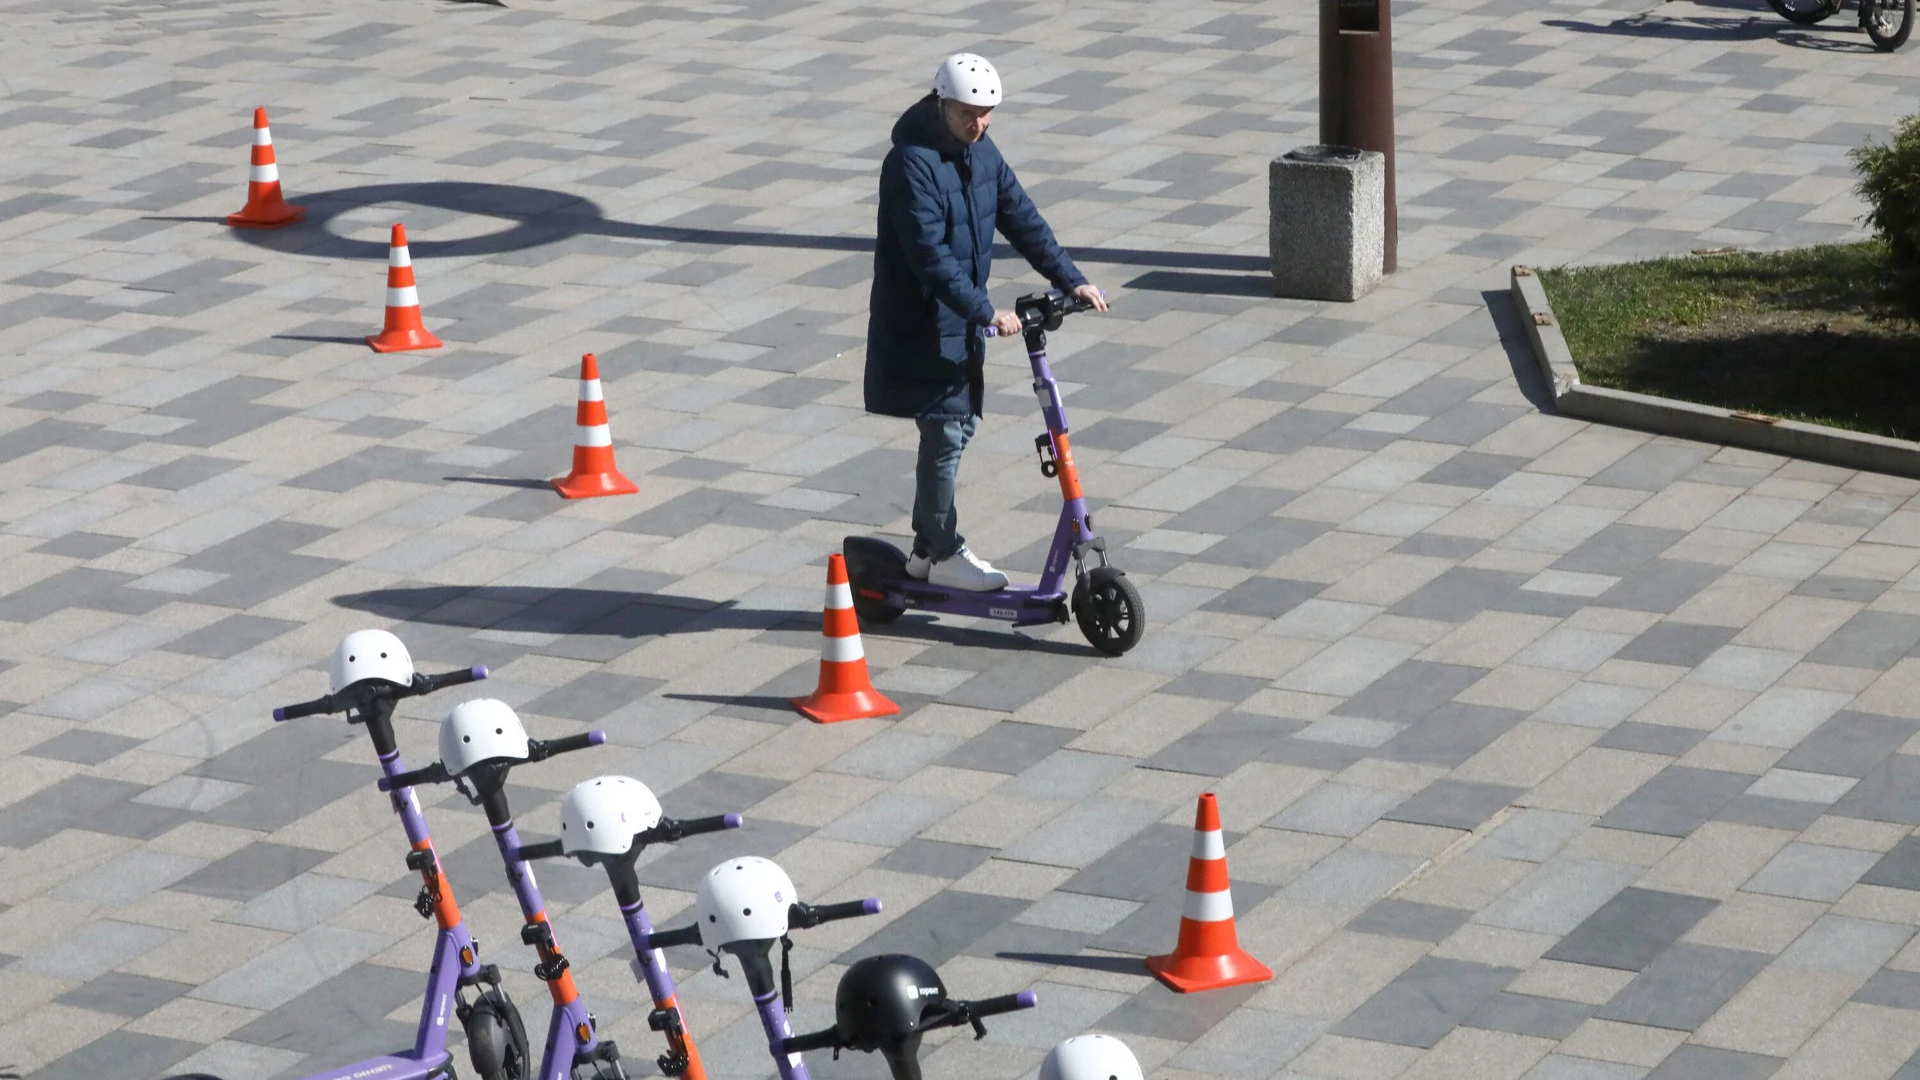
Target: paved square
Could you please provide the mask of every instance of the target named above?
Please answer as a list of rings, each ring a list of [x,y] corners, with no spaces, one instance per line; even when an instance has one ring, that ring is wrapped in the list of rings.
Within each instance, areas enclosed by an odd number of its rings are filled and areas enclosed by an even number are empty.
[[[365,741],[337,720],[273,724],[269,709],[322,691],[324,658],[348,630],[391,626],[428,671],[482,663],[537,736],[606,728],[611,746],[515,774],[522,830],[551,836],[560,792],[597,772],[640,776],[677,816],[744,811],[748,829],[659,854],[641,872],[657,922],[679,923],[696,876],[726,853],[777,856],[810,898],[884,897],[885,915],[796,935],[797,1027],[823,1027],[844,965],[887,949],[935,960],[961,997],[1037,989],[1042,1007],[928,1045],[928,1077],[1027,1078],[1054,1041],[1092,1028],[1123,1035],[1156,1078],[1663,1080],[1920,1077],[1920,544],[1918,484],[1550,416],[1504,295],[1506,267],[1860,236],[1847,151],[1920,103],[1915,54],[1876,55],[1845,25],[1791,28],[1754,0],[1434,0],[1396,3],[1402,271],[1360,304],[1268,299],[1266,161],[1317,136],[1316,45],[1309,4],[1218,0],[926,5],[606,0],[0,4],[0,937],[0,1069],[35,1079],[296,1078],[406,1044],[431,944]],[[1052,339],[1090,500],[1154,620],[1136,651],[1101,661],[1069,626],[1040,634],[910,617],[864,637],[877,683],[904,706],[899,718],[815,728],[784,705],[814,681],[823,559],[846,535],[907,530],[913,429],[860,411],[876,171],[893,120],[949,51],[994,58],[1010,91],[994,137],[1114,312],[1075,319]],[[993,349],[984,426],[962,475],[971,544],[1021,574],[1037,573],[1056,502],[1031,453],[1037,421],[1017,349]],[[1197,794],[1220,793],[1242,943],[1277,971],[1271,984],[1180,998],[1145,976],[1139,958],[1173,943]],[[555,866],[541,878],[583,992],[635,1076],[658,1048],[603,878]],[[428,815],[466,915],[537,1031],[542,1000],[483,817],[451,792],[428,792]],[[599,355],[619,458],[639,496],[566,503],[544,484],[567,466],[579,354]],[[715,1078],[766,1077],[769,1059],[739,984],[674,955],[693,1027]],[[372,355],[389,225],[407,225],[435,352]],[[252,106],[269,107],[281,175],[307,223],[278,233],[235,233]],[[430,759],[442,702],[407,704],[398,734],[414,764]],[[819,1077],[881,1077],[878,1059],[814,1055]],[[1037,284],[1009,253],[993,293],[1003,304]]]

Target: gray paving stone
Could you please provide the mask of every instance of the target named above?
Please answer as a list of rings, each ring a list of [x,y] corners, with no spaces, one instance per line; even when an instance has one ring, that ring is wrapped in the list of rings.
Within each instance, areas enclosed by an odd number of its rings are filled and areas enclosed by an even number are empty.
[[[1420,959],[1332,1029],[1333,1034],[1407,1046],[1430,1047],[1481,1008],[1483,1004],[1518,973],[1513,969],[1429,956]]]
[[[1688,836],[1753,782],[1748,775],[1674,765],[1665,769],[1602,816],[1598,824],[1602,827],[1680,837]]]
[[[244,901],[260,895],[325,861],[326,854],[306,849],[257,841],[212,862],[170,886],[177,891],[218,898]]]
[[[1796,842],[1787,845],[1743,886],[1743,890],[1808,899],[1833,901],[1837,899],[1879,861],[1878,853],[1858,851],[1823,845]]]
[[[1920,617],[1882,611],[1864,610],[1856,614],[1808,654],[1808,661],[1884,671],[1920,645]]]
[[[1644,632],[1615,654],[1619,659],[1688,667],[1696,667],[1732,639],[1735,631],[1730,628],[1661,621]]]
[[[97,765],[139,745],[141,740],[76,727],[30,747],[24,752],[36,757],[67,761],[85,765]]]
[[[413,1026],[384,1019],[390,1013],[420,999],[425,987],[424,972],[358,963],[240,1026],[230,1037],[240,1042],[318,1056],[318,1060],[343,1064],[381,1054],[391,1053],[411,1044]],[[488,954],[496,962],[505,962],[505,955]]]
[[[1681,1046],[1648,1075],[1649,1080],[1764,1080],[1785,1063],[1779,1058],[1704,1046]]]
[[[108,972],[62,995],[57,1000],[62,1004],[132,1018],[144,1016],[191,989],[191,984],[119,972]]]
[[[1522,789],[1492,784],[1453,780],[1440,780],[1410,797],[1384,815],[1389,820],[1468,830],[1476,828],[1523,793]]]
[[[1572,1034],[1590,1015],[1592,1008],[1577,1003],[1529,995],[1501,992],[1490,996],[1464,1023],[1469,1026],[1537,1038],[1563,1040]]]
[[[945,766],[1016,775],[1034,767],[1056,751],[1075,735],[1072,730],[1014,721],[1001,721],[949,753],[939,761]]]
[[[1305,726],[1303,722],[1229,711],[1214,718],[1169,745],[1146,762],[1149,767],[1222,778],[1234,772],[1250,761],[1258,760],[1279,740]],[[1161,688],[1161,693],[1169,692],[1173,684]]]
[[[937,895],[894,920],[839,958],[846,963],[869,956],[898,952],[917,956],[938,968],[991,930],[1027,908],[1027,901],[950,890]]]
[[[1714,900],[1640,888],[1623,889],[1545,954],[1548,959],[1640,972],[1719,905]]]
[[[1920,974],[1892,969],[1881,969],[1853,995],[1851,1000],[1867,1004],[1912,1010],[1920,1009]]]
[[[1463,925],[1471,913],[1460,909],[1388,898],[1377,901],[1361,915],[1348,924],[1348,930],[1385,936],[1433,942],[1443,941]]]
[[[1628,721],[1614,726],[1594,744],[1601,747],[1677,757],[1685,753],[1705,737],[1706,733],[1695,729]]]
[[[105,1075],[124,1075],[137,1071],[153,1072],[164,1071],[186,1058],[200,1047],[196,1042],[116,1029],[47,1064],[31,1074],[38,1080],[78,1080]]]
[[[0,828],[17,848],[30,847],[66,829],[77,828],[140,839],[150,839],[169,830],[185,817],[176,811],[147,806],[135,807],[129,800],[146,790],[142,785],[81,774],[70,776],[0,810]]]
[[[1687,1031],[1699,1028],[1770,960],[1767,954],[1686,943],[1674,945],[1594,1014],[1602,1019]]]
[[[1920,826],[1920,789],[1915,786],[1920,780],[1920,758],[1903,754],[1893,754],[1875,766],[1830,811],[1836,815]]]
[[[1861,883],[1920,891],[1920,838],[1909,836],[1881,857],[1860,879]]]
[[[1916,733],[1920,733],[1920,723],[1903,718],[1848,711],[1837,713],[1804,739],[1776,764],[1778,768],[1855,777],[1866,776]]]

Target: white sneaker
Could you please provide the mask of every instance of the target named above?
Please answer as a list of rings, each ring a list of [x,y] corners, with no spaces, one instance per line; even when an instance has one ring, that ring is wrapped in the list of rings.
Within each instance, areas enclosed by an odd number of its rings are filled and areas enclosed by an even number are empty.
[[[976,556],[965,547],[952,556],[932,564],[927,579],[930,584],[971,592],[987,592],[1005,588],[1009,582],[1007,576]]]
[[[932,562],[923,554],[915,553],[910,555],[905,565],[905,572],[909,578],[924,581],[928,579]]]

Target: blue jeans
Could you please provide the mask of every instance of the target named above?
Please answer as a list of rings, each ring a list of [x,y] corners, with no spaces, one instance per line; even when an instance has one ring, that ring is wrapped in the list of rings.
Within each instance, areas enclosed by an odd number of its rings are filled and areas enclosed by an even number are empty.
[[[977,430],[977,418],[970,415],[960,418],[925,416],[916,419],[920,434],[912,523],[915,535],[914,551],[936,561],[952,556],[964,547],[964,538],[957,532],[957,510],[954,499],[957,476],[964,447]]]

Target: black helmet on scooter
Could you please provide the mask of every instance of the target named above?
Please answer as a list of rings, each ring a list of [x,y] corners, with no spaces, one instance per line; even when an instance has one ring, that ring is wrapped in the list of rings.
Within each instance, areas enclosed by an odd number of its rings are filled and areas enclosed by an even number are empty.
[[[914,956],[886,954],[857,961],[841,976],[836,995],[836,1031],[841,1047],[866,1053],[897,1045],[922,1033],[924,1020],[946,1016],[947,989],[933,967]]]

